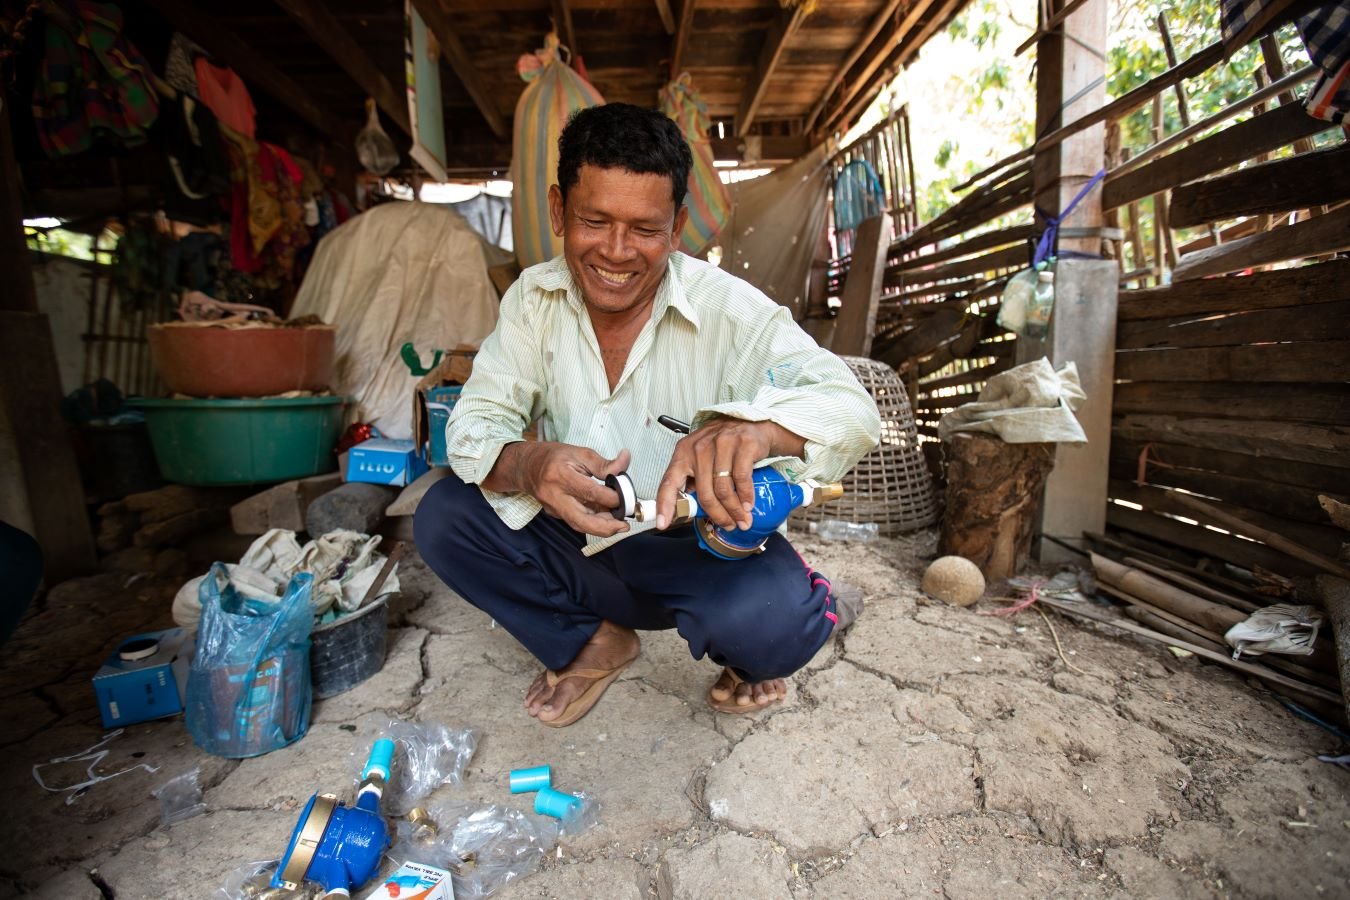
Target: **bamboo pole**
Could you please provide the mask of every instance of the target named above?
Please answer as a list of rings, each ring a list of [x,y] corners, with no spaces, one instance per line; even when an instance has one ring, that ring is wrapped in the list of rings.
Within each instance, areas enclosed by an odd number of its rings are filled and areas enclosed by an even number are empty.
[[[1256,611],[1261,606],[1246,599],[1216,589],[1198,580],[1176,571],[1165,568],[1131,556],[1125,556],[1123,563],[1177,584],[1210,600],[1230,606],[1248,613]]]
[[[1171,614],[1220,634],[1247,618],[1246,613],[1193,595],[1162,580],[1093,552],[1090,558],[1100,580],[1109,585],[1144,599]]]

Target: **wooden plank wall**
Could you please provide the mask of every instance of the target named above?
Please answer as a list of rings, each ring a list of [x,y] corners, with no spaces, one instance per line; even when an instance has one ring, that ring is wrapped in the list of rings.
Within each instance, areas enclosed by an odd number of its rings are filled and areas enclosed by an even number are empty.
[[[1108,536],[1201,568],[1207,559],[1287,577],[1316,571],[1315,567],[1259,540],[1261,529],[1272,531],[1326,557],[1337,558],[1350,534],[1333,526],[1318,496],[1350,501],[1350,262],[1340,252],[1350,247],[1350,161],[1342,130],[1308,116],[1292,87],[1306,78],[1299,72],[1286,77],[1273,40],[1264,42],[1266,73],[1257,72],[1252,97],[1233,106],[1248,113],[1235,123],[1231,109],[1170,136],[1155,128],[1152,147],[1115,152],[1102,200],[1126,234],[1116,248],[1121,270],[1108,515]],[[1184,494],[1200,495],[1211,507],[1250,523],[1247,535],[1187,504]],[[1292,89],[1278,94],[1263,85],[1281,80]],[[1154,120],[1160,122],[1161,89],[1154,99]],[[1170,88],[1184,99],[1185,82]]]
[[[1174,491],[1198,494],[1260,528],[1272,530],[1333,559],[1350,535],[1334,527],[1319,504],[1319,494],[1350,502],[1350,259],[1334,259],[1287,268],[1187,281],[1121,293],[1117,345],[1117,373],[1111,453],[1110,528],[1250,569],[1256,565],[1286,576],[1312,571],[1308,564],[1244,537],[1178,504]]]
[[[1300,95],[1313,74],[1307,67],[1287,73],[1276,42],[1267,37],[1251,95],[1196,123],[1185,110],[1188,82],[1225,57],[1211,46],[1104,108],[1041,140],[1061,139],[1094,122],[1106,121],[1108,173],[1102,188],[1104,255],[1119,261],[1120,286],[1107,537],[1202,570],[1209,559],[1289,576],[1311,571],[1311,565],[1257,539],[1262,530],[1272,531],[1326,557],[1338,557],[1349,535],[1333,526],[1318,500],[1322,495],[1350,503],[1350,257],[1350,147],[1343,129],[1307,116]],[[1013,365],[1015,343],[994,321],[1005,278],[1029,263],[1030,243],[1038,234],[1030,213],[1032,150],[1013,154],[970,181],[960,202],[932,221],[904,228],[890,248],[872,355],[896,367],[907,381],[921,434],[932,440],[941,414],[974,398],[988,377]],[[1121,147],[1121,119],[1142,109],[1155,122],[1148,147]],[[1198,511],[1177,492],[1199,495],[1222,515],[1236,515],[1253,527],[1246,535]],[[1182,108],[1180,127],[1167,134],[1164,102]]]

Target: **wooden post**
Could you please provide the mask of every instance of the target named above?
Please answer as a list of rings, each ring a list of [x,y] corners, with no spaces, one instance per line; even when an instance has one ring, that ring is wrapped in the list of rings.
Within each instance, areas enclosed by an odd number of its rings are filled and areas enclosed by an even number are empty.
[[[871,353],[880,296],[891,236],[892,222],[890,215],[882,211],[880,215],[864,220],[857,229],[851,264],[842,289],[840,314],[836,320],[830,349],[840,355],[868,357]]]
[[[92,569],[95,563],[94,545],[76,463],[66,427],[60,416],[61,388],[49,323],[39,312],[22,223],[19,174],[10,131],[7,95],[0,89],[0,268],[5,284],[0,293],[0,518],[35,537],[43,550],[45,580],[49,585]]]
[[[0,272],[4,272],[4,290],[0,290],[0,309],[19,312],[34,313],[39,312],[22,222],[21,185],[9,122],[8,95],[0,89]]]
[[[1330,621],[1347,714],[1350,719],[1350,582],[1330,575],[1318,575],[1315,579],[1315,595],[1320,599]]]
[[[1056,367],[1075,361],[1088,399],[1077,413],[1089,443],[1057,446],[1054,468],[1048,477],[1040,516],[1040,533],[1076,547],[1083,545],[1083,531],[1101,531],[1105,524],[1114,364],[1117,287],[1120,272],[1111,260],[1063,258],[1067,251],[1099,256],[1103,243],[1095,231],[1103,225],[1100,188],[1090,191],[1060,226],[1074,236],[1061,236],[1057,244],[1061,255],[1056,271],[1056,296],[1049,337],[1042,341],[1018,338],[1016,359],[1020,364],[1046,355]],[[1088,0],[1065,18],[1061,26],[1038,41],[1036,134],[1047,135],[1103,107],[1106,99],[1107,0]],[[1105,124],[1089,126],[1035,154],[1032,167],[1035,202],[1042,209],[1059,214],[1105,163]],[[1055,541],[1041,540],[1037,555],[1043,563],[1081,559]],[[1047,11],[1051,16],[1068,6],[1065,0],[1048,0]]]

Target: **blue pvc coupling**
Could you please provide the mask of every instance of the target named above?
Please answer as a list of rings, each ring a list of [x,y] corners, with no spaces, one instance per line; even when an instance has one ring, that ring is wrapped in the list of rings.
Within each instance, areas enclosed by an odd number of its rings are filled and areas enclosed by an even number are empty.
[[[562,792],[550,787],[542,787],[535,796],[534,806],[535,812],[541,814],[560,819],[565,819],[580,812],[584,801],[574,795]]]
[[[509,777],[510,792],[514,794],[535,791],[551,787],[551,767],[546,765],[529,768],[511,770]]]
[[[395,752],[395,744],[393,740],[386,738],[381,738],[375,742],[362,774],[363,779],[368,777],[373,773],[377,773],[386,781],[390,778],[392,762]]]

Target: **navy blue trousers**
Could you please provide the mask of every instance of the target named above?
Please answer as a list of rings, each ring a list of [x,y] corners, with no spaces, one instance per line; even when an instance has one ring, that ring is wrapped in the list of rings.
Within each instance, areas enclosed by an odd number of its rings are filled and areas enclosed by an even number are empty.
[[[542,511],[524,529],[512,530],[503,523],[475,485],[465,484],[452,473],[434,485],[420,502],[414,523],[416,545],[425,562],[453,589],[500,624],[548,668],[556,670],[570,664],[604,620],[636,630],[677,629],[696,660],[706,655],[751,682],[789,676],[807,663],[831,635],[836,619],[828,580],[809,568],[784,537],[774,533],[763,553],[739,561],[722,560],[699,548],[692,525],[632,536],[590,557],[584,556],[585,536]]]

